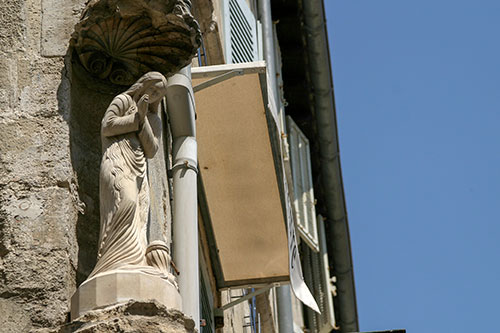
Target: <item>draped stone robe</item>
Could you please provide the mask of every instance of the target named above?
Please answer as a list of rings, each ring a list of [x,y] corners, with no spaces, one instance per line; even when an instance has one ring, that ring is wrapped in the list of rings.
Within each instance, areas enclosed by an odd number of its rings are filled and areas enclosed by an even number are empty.
[[[156,275],[162,274],[159,271],[147,265],[145,255],[147,244],[146,232],[149,207],[149,189],[146,158],[153,158],[158,148],[158,143],[161,133],[161,120],[158,114],[153,112],[148,112],[144,122],[140,122],[136,103],[129,94],[124,93],[115,97],[105,113],[101,126],[102,152],[103,150],[100,173],[100,214],[101,226],[99,239],[98,258],[97,264],[90,275],[89,279],[99,274],[119,270],[129,271],[134,270]]]

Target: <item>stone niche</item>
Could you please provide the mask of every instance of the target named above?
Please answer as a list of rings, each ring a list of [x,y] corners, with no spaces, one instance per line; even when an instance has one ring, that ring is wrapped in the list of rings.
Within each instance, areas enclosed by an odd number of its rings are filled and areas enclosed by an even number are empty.
[[[99,236],[99,168],[101,157],[100,124],[105,111],[114,96],[125,90],[146,72],[157,71],[168,77],[190,63],[201,43],[201,36],[198,24],[191,15],[191,4],[189,0],[92,0],[87,4],[80,21],[76,26],[70,42],[71,107],[70,124],[70,142],[72,163],[77,175],[79,196],[85,204],[84,212],[78,216],[77,233],[79,249],[77,273],[77,286],[84,281],[96,263],[97,243]],[[151,208],[164,210],[164,220],[155,222],[164,224],[156,234],[148,233],[150,240],[162,239],[169,245],[171,219],[168,180],[161,183],[162,188],[151,188],[151,196],[157,195],[162,198],[151,198]],[[153,168],[166,179],[167,172],[168,148],[168,125],[164,118],[162,152],[158,158],[163,161],[147,161],[154,164]],[[153,294],[147,287],[138,291],[140,301],[146,301]],[[119,291],[107,297],[117,301],[128,298],[120,296]],[[111,301],[105,300],[101,305],[97,296],[95,301],[102,306]],[[149,217],[159,216],[153,212]],[[167,300],[160,300],[164,304],[168,304]],[[157,171],[157,165],[163,170]],[[155,187],[161,182],[155,181]],[[160,203],[155,207],[155,201]]]

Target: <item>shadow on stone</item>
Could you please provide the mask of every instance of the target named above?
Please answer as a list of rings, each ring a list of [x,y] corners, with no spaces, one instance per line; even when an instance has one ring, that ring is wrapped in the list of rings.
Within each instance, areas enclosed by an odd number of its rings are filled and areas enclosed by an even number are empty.
[[[155,302],[136,302],[134,303],[129,305],[129,306],[125,311],[126,314],[134,315],[153,316],[159,315],[163,309],[159,308]]]

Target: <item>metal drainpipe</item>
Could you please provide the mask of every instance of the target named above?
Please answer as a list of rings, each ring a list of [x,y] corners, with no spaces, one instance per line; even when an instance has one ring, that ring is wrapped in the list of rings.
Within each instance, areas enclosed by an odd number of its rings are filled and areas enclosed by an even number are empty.
[[[264,52],[264,56],[268,72],[269,85],[272,89],[274,93],[276,98],[278,97],[277,91],[276,74],[275,49],[273,35],[273,25],[271,13],[270,0],[259,0],[258,3],[259,18],[261,22],[262,26],[263,42]]]
[[[286,286],[281,286],[277,288],[277,297],[278,317],[279,333],[288,333],[293,332],[293,315],[291,303],[291,291],[289,285],[284,285]]]
[[[276,77],[276,68],[275,51],[273,25],[271,11],[270,0],[259,0],[258,3],[259,17],[262,24],[264,55],[269,75],[268,74],[269,85],[274,93],[274,97],[279,100],[275,101],[278,106],[280,102]],[[290,286],[282,286],[277,288],[278,324],[280,333],[288,333],[293,332],[293,316],[291,300]],[[282,118],[280,114],[280,119]]]
[[[340,162],[338,155],[339,149],[337,138],[337,129],[331,68],[323,0],[302,0],[307,34],[307,44],[309,56],[310,70],[314,91],[316,122],[320,146],[321,171],[327,208],[328,224],[327,228],[329,244],[328,245],[329,251],[334,259],[332,265],[337,278],[338,302],[340,306],[339,311],[339,325],[342,332],[351,332],[359,330],[350,240],[345,204]]]
[[[197,195],[197,151],[194,96],[191,83],[191,67],[187,66],[168,79],[167,94],[167,111],[171,127],[173,142],[173,247],[174,261],[180,273],[178,277],[179,288],[182,300],[182,311],[187,315],[192,317],[199,332],[200,328],[199,299],[199,269],[198,246],[198,218]]]

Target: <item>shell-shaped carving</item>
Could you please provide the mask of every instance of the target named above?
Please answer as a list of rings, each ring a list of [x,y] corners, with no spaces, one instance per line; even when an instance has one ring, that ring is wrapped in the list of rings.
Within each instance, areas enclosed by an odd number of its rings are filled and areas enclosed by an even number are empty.
[[[82,22],[77,25],[77,30],[73,37],[72,43],[77,56],[80,63],[91,76],[96,79],[109,82],[115,85],[126,86],[131,85],[143,74],[150,71],[158,71],[167,76],[175,72],[190,63],[200,44],[201,38],[198,25],[189,12],[189,3],[184,0],[171,1],[121,0],[101,0],[90,4],[85,13]]]

